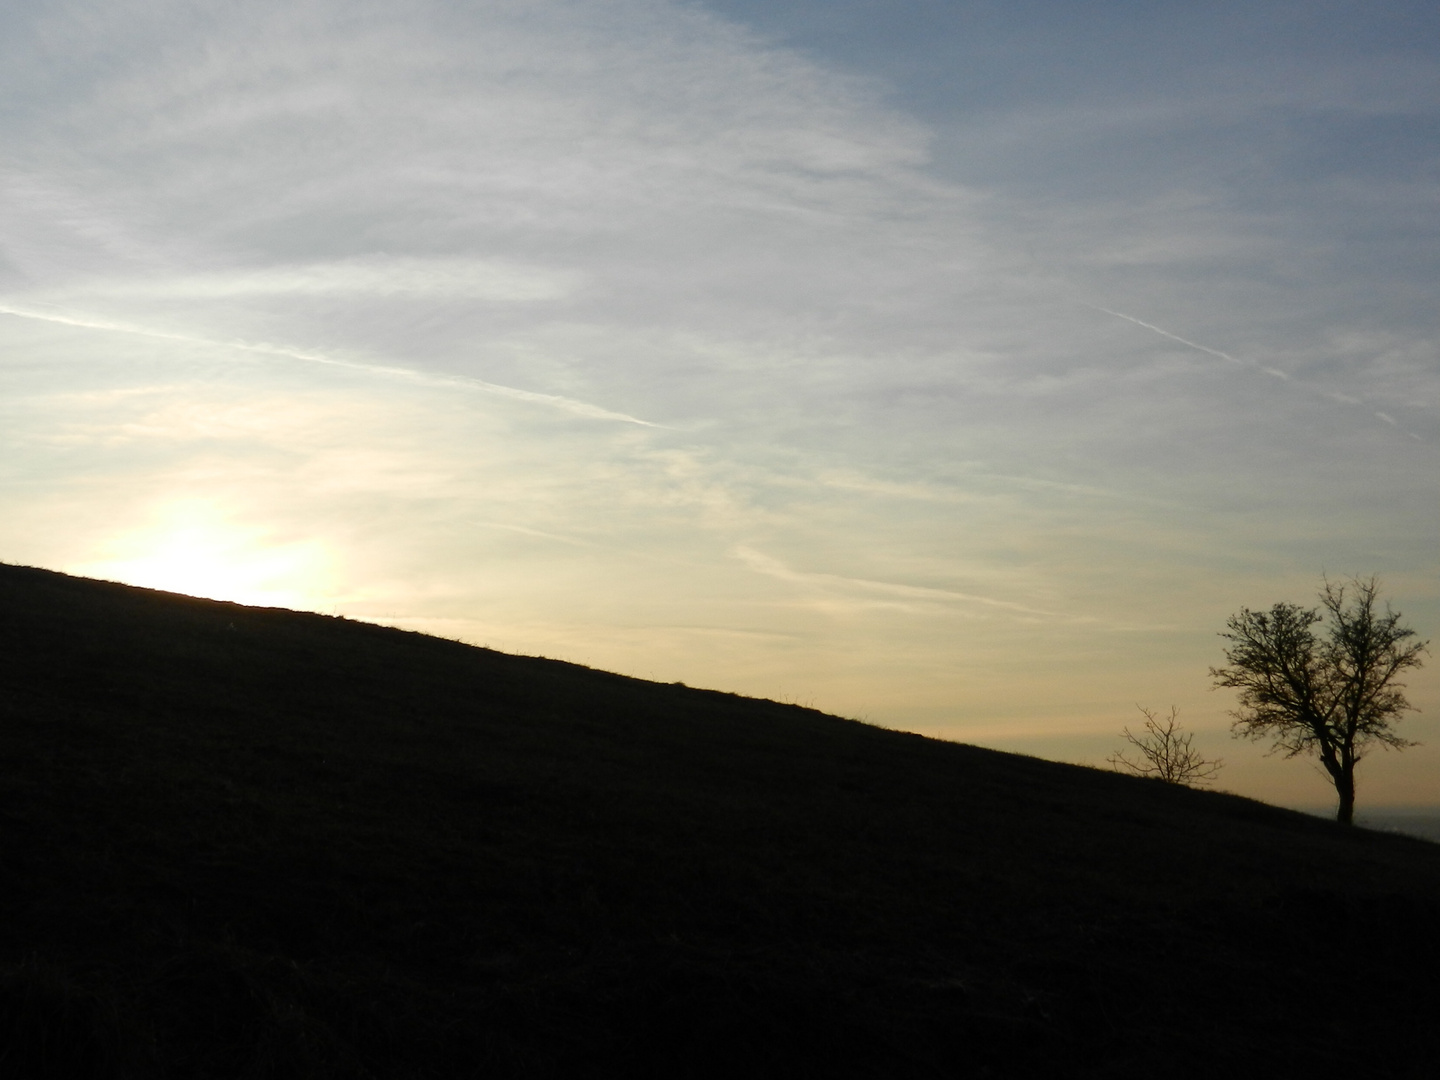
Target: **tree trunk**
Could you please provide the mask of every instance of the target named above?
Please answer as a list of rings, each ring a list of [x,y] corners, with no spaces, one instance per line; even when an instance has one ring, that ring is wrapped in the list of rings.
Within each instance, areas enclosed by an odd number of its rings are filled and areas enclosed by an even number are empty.
[[[1340,824],[1347,825],[1353,824],[1354,801],[1355,797],[1353,763],[1346,762],[1339,773],[1333,777],[1339,798],[1337,820]]]

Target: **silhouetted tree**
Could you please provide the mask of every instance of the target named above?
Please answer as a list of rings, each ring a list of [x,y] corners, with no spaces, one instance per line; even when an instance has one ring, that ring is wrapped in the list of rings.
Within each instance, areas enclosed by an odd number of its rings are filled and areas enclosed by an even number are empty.
[[[1205,784],[1211,781],[1223,765],[1221,760],[1204,758],[1193,746],[1193,734],[1182,731],[1178,723],[1178,709],[1172,705],[1169,717],[1161,721],[1154,710],[1136,705],[1145,717],[1144,734],[1136,735],[1127,727],[1121,733],[1140,756],[1132,760],[1122,748],[1107,759],[1116,770],[1126,770],[1137,775],[1157,778],[1166,782],[1189,785]]]
[[[1264,613],[1244,609],[1227,621],[1226,667],[1209,669],[1216,686],[1239,689],[1240,708],[1232,713],[1234,734],[1255,739],[1274,738],[1273,750],[1284,750],[1287,757],[1314,752],[1334,783],[1339,798],[1337,821],[1352,823],[1355,793],[1354,771],[1366,747],[1374,744],[1401,749],[1414,744],[1397,736],[1393,726],[1411,707],[1396,676],[1409,668],[1419,667],[1428,642],[1412,642],[1415,630],[1400,625],[1400,615],[1386,606],[1383,614],[1377,610],[1378,580],[1373,577],[1335,584],[1326,579],[1320,595],[1321,610],[1280,602]],[[1323,635],[1311,628],[1327,622]]]

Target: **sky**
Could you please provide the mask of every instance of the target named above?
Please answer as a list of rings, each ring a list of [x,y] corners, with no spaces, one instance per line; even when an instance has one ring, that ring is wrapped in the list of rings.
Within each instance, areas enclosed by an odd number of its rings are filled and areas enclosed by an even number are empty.
[[[29,0],[0,9],[0,560],[226,599],[322,611],[652,678],[791,701],[899,729],[1099,766],[1145,707],[1177,708],[1203,752],[1225,760],[1219,787],[1293,806],[1334,802],[1320,769],[1229,737],[1233,693],[1209,688],[1227,616],[1283,600],[1312,605],[1323,576],[1372,575],[1422,638],[1440,636],[1440,8],[1424,2],[1075,3],[1071,0],[250,0]],[[1411,751],[1375,754],[1360,767],[1359,805],[1440,805],[1440,665],[1409,678]]]

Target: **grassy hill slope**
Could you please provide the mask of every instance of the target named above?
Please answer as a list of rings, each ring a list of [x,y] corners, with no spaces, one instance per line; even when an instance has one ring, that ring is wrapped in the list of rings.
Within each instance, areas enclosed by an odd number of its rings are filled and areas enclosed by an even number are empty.
[[[1230,1068],[1250,1074],[1428,1076],[1440,1053],[1436,1024],[1440,845],[1339,826],[1241,799],[891,732],[797,707],[645,681],[329,617],[206,601],[0,565],[0,1072],[7,1076],[561,1077],[620,1070],[632,1076],[1181,1076]]]

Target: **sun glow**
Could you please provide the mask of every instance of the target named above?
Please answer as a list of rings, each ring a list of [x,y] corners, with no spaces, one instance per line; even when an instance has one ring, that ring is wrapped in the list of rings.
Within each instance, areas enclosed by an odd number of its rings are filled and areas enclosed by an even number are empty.
[[[188,500],[166,504],[145,527],[122,534],[102,545],[102,558],[66,567],[74,573],[195,596],[254,605],[314,609],[322,607],[333,583],[332,558],[324,545],[317,540],[277,541],[264,529],[236,523],[220,508],[206,501]]]

